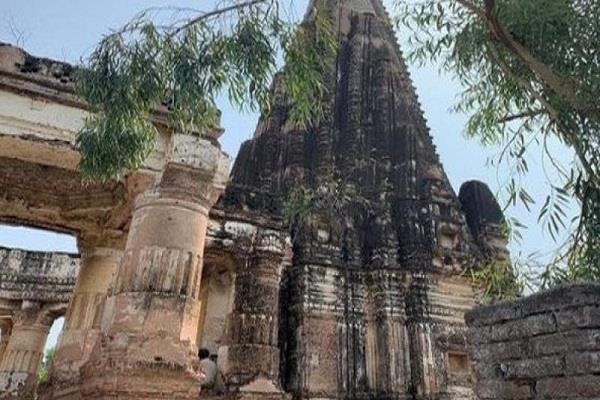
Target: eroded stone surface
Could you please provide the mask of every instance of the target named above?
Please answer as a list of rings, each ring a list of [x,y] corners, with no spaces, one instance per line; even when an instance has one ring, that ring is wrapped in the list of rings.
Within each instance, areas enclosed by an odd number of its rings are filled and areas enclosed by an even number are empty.
[[[70,299],[79,269],[79,259],[77,255],[65,253],[38,252],[4,248],[0,248],[0,310],[3,304],[17,303],[23,300],[37,301],[43,303],[49,303],[66,304]]]
[[[600,366],[600,284],[582,284],[561,287],[511,302],[477,308],[466,315],[473,344],[472,353],[475,374],[477,378],[477,393],[482,400],[535,399],[596,399],[600,397],[600,384],[598,377]]]
[[[36,373],[43,354],[44,347],[49,329],[55,319],[64,314],[71,296],[79,268],[79,260],[77,255],[62,253],[49,253],[0,248],[0,398],[22,399],[32,395],[36,385]]]
[[[354,198],[333,211],[325,206],[310,210],[306,225],[294,230],[290,259],[281,259],[281,282],[276,285],[277,276],[272,272],[269,286],[262,286],[263,263],[251,268],[257,274],[237,275],[231,323],[250,328],[245,336],[226,337],[229,344],[223,356],[227,371],[238,369],[239,373],[225,374],[225,381],[233,388],[263,377],[271,378],[275,386],[299,398],[418,398],[473,399],[464,313],[474,306],[474,290],[463,274],[467,267],[484,264],[490,258],[481,246],[488,238],[477,239],[466,221],[463,206],[450,185],[436,153],[405,64],[380,1],[315,1],[331,9],[340,43],[334,70],[325,72],[329,92],[324,119],[315,127],[295,127],[288,119],[289,106],[283,88],[275,84],[277,95],[271,113],[261,118],[253,139],[243,143],[232,172],[232,180],[217,207],[226,218],[243,216],[250,221],[268,217],[274,222],[283,219],[283,205],[292,189],[301,185],[312,188],[317,195],[334,180],[341,180],[343,186],[355,188]],[[245,351],[231,352],[238,341],[257,342],[255,332],[270,332],[270,314],[255,316],[244,311],[258,309],[279,296],[278,326],[279,374],[269,372],[271,356],[264,346],[238,346]],[[253,231],[243,224],[232,225],[242,238]],[[251,293],[265,293],[257,307]],[[271,271],[276,271],[277,259],[268,261]],[[244,266],[256,259],[241,258]]]
[[[51,399],[69,398],[70,394],[80,385],[80,379],[79,368],[88,361],[101,335],[101,324],[107,295],[109,290],[112,286],[117,269],[121,259],[122,250],[118,248],[102,247],[103,243],[99,243],[93,240],[89,241],[80,240],[81,256],[81,266],[76,285],[66,314],[62,332],[56,347],[48,384],[43,388],[44,398]]]
[[[329,92],[324,119],[317,125],[301,129],[288,121],[289,104],[279,83],[275,81],[276,99],[271,114],[261,117],[254,138],[242,145],[225,192],[212,207],[225,183],[226,159],[217,144],[218,130],[197,136],[173,135],[159,113],[153,118],[161,130],[155,150],[142,169],[110,184],[82,186],[76,168],[78,157],[72,143],[85,113],[85,105],[73,95],[67,67],[0,46],[0,104],[5,105],[7,118],[0,118],[0,164],[7,166],[0,175],[0,221],[46,227],[109,240],[111,249],[127,240],[112,286],[101,262],[81,275],[68,316],[64,347],[56,364],[75,368],[80,361],[78,384],[49,395],[56,399],[192,399],[198,397],[201,375],[195,353],[198,346],[206,346],[217,358],[219,373],[216,385],[202,396],[253,399],[357,398],[473,399],[468,342],[463,316],[474,304],[474,291],[464,274],[466,267],[482,265],[506,251],[496,229],[501,221],[478,219],[471,206],[495,207],[494,201],[457,197],[443,171],[387,16],[379,0],[317,0],[309,7],[308,19],[316,3],[325,5],[331,12],[340,42],[334,70],[326,71]],[[318,193],[336,179],[358,194],[335,210],[322,206],[310,210],[305,226],[288,227],[282,209],[291,190],[301,184]],[[98,285],[86,284],[98,273]]]
[[[81,396],[87,399],[104,399],[116,396],[121,399],[148,399],[163,398],[167,392],[172,399],[190,399],[198,396],[202,374],[200,370],[196,344],[200,317],[200,293],[202,276],[204,247],[209,211],[216,200],[222,187],[219,149],[203,148],[215,146],[201,138],[195,138],[192,144],[199,154],[217,154],[199,161],[194,157],[181,157],[186,151],[174,151],[180,143],[174,135],[171,154],[176,154],[175,158],[170,158],[152,190],[143,194],[137,199],[126,245],[113,287],[106,301],[104,315],[106,326],[95,352],[81,368],[82,380]]]
[[[51,324],[57,316],[59,311],[55,309],[55,304],[45,305],[39,302],[26,300],[22,302],[21,306],[12,312],[12,331],[0,364],[0,399],[24,399],[33,398],[37,383],[37,371],[44,353],[44,347]]]

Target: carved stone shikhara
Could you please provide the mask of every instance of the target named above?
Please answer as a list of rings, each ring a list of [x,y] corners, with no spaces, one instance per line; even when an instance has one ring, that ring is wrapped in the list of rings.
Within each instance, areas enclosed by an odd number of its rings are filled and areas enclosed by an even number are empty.
[[[160,109],[152,117],[159,131],[156,147],[143,167],[112,183],[83,185],[78,172],[74,137],[86,115],[86,106],[73,93],[69,65],[34,58],[13,47],[0,46],[0,221],[55,229],[78,235],[82,265],[69,307],[49,382],[39,389],[43,399],[194,399],[198,396],[247,399],[318,398],[472,399],[473,395],[464,313],[473,307],[476,293],[464,271],[507,256],[501,234],[502,216],[485,184],[466,185],[459,201],[441,166],[388,18],[379,0],[316,0],[306,16],[311,19],[316,5],[324,5],[333,20],[340,46],[332,70],[324,72],[327,90],[322,121],[311,127],[298,127],[288,119],[289,103],[279,79],[274,83],[275,99],[271,112],[261,117],[254,138],[243,144],[226,186],[227,160],[218,145],[219,130],[186,137],[172,132]],[[295,186],[310,188],[316,197],[331,195],[332,182],[354,191],[330,208],[325,198],[307,211],[307,217],[291,228],[286,222],[285,204]],[[205,347],[216,357],[219,371],[216,384],[199,394],[202,375],[195,351]]]
[[[231,181],[216,208],[232,215],[283,217],[284,203],[295,187],[309,187],[316,197],[331,195],[322,189],[341,181],[341,186],[353,188],[351,198],[317,202],[302,225],[294,228],[291,262],[284,264],[277,290],[279,294],[279,376],[260,371],[225,377],[227,383],[252,385],[253,379],[272,376],[273,385],[298,398],[366,398],[473,399],[468,344],[463,316],[475,303],[474,290],[465,270],[482,265],[498,256],[487,247],[488,235],[474,236],[472,230],[483,231],[502,224],[502,214],[485,218],[467,215],[446,177],[434,147],[402,57],[384,9],[378,0],[314,2],[329,7],[340,43],[333,70],[326,72],[327,91],[324,119],[315,127],[296,127],[289,119],[284,87],[275,82],[276,99],[269,115],[262,116],[253,139],[243,143],[233,168]],[[234,304],[249,304],[260,287],[256,274],[237,276]],[[249,352],[225,354],[228,365],[241,360],[246,369],[255,359],[266,367],[268,353]],[[271,318],[250,319],[253,332],[270,332]],[[337,209],[326,207],[337,201]],[[239,286],[253,290],[238,292]],[[490,193],[484,184],[480,191]],[[275,296],[265,290],[268,299]]]

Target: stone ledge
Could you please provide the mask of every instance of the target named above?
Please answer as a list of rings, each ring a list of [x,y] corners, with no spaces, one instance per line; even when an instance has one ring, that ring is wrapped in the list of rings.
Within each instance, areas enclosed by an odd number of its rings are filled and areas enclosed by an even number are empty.
[[[475,327],[484,326],[520,319],[527,316],[551,311],[557,311],[572,307],[577,307],[600,304],[600,284],[593,283],[566,285],[538,293],[528,297],[509,302],[504,302],[493,305],[480,306],[465,314],[465,319],[468,325]]]

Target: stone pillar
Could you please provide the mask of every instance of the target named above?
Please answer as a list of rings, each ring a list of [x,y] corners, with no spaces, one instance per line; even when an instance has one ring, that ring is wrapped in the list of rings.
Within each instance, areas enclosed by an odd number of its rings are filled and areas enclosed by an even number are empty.
[[[100,336],[101,320],[108,291],[112,284],[122,253],[117,244],[110,244],[106,241],[99,241],[87,236],[82,236],[79,240],[79,245],[81,257],[81,265],[75,288],[68,308],[62,333],[57,345],[47,390],[46,398],[61,399],[79,399],[79,369],[89,358]]]
[[[13,328],[0,368],[0,399],[25,399],[32,398],[36,387],[37,380],[36,374],[43,356],[44,348],[49,330],[55,317],[37,302],[23,301],[21,308],[13,313]]]
[[[221,347],[218,356],[219,368],[229,389],[235,391],[239,389],[238,395],[248,398],[269,396],[281,393],[279,374],[278,322],[279,308],[279,292],[283,261],[283,254],[270,251],[264,248],[255,251],[239,263],[235,281],[235,296],[232,311],[227,319],[225,337],[225,346]]]
[[[3,357],[10,337],[11,327],[11,319],[0,319],[0,364],[2,363]]]
[[[190,136],[174,135],[166,164],[154,188],[137,199],[122,260],[117,273],[113,291],[108,297],[105,307],[102,338],[89,361],[81,369],[83,399],[197,399],[202,376],[197,355],[196,341],[200,311],[199,291],[202,272],[204,245],[209,212],[223,186],[227,171],[227,160],[219,148],[207,139]]]
[[[409,338],[409,351],[411,362],[410,367],[411,371],[412,389],[414,393],[414,398],[419,400],[436,398],[439,391],[439,382],[438,375],[439,371],[436,367],[442,357],[437,346],[437,342],[434,332],[436,326],[430,315],[430,300],[428,296],[431,292],[430,281],[432,277],[422,274],[413,274],[408,290],[406,303],[408,319],[406,325]]]

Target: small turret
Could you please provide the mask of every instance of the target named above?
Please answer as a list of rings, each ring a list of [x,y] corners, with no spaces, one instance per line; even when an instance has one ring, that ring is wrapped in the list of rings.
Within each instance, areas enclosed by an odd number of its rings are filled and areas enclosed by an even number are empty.
[[[463,183],[459,192],[459,199],[462,205],[470,231],[486,257],[492,260],[504,261],[509,259],[509,254],[507,248],[507,239],[505,229],[505,218],[501,209],[495,197],[487,185],[479,181],[474,180]]]

